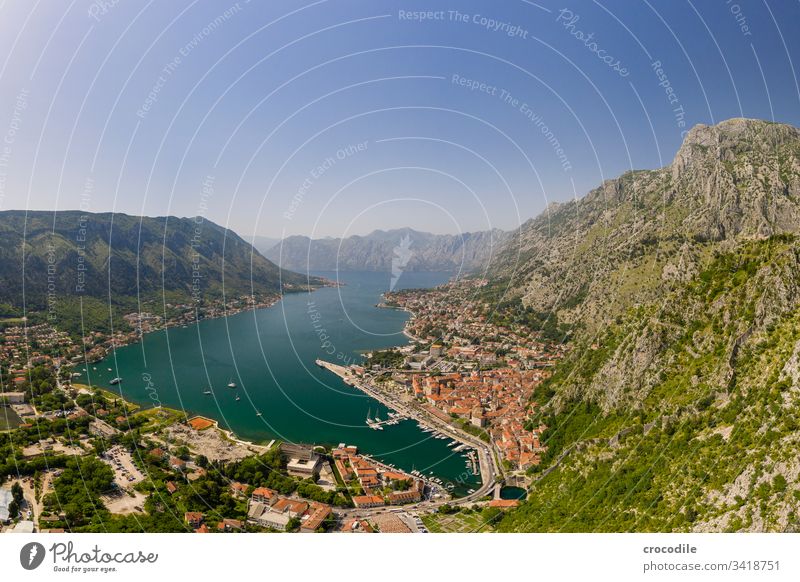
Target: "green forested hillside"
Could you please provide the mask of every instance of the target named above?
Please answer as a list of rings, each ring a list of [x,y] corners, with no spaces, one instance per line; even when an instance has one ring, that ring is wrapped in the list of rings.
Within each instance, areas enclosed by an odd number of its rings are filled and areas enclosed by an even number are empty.
[[[629,174],[607,183],[570,209],[556,208],[550,218],[552,228],[545,239],[541,224],[534,221],[515,243],[525,258],[514,266],[509,257],[497,274],[512,282],[510,291],[530,309],[550,312],[572,326],[571,351],[535,397],[540,406],[532,425],[542,422],[549,427],[543,438],[549,449],[535,475],[529,500],[499,524],[502,531],[665,531],[680,530],[771,531],[796,529],[800,512],[800,256],[798,208],[800,197],[800,139],[796,128],[751,120],[734,120],[692,130],[672,165],[657,171]]]
[[[97,214],[74,211],[44,212],[0,211],[0,315],[7,317],[20,316],[24,311],[33,318],[49,317],[51,321],[73,331],[83,315],[85,329],[103,329],[108,326],[109,310],[118,308],[134,310],[143,302],[172,303],[201,302],[226,297],[273,294],[309,283],[306,277],[280,269],[262,256],[236,234],[205,219],[166,217],[151,218],[107,213]]]

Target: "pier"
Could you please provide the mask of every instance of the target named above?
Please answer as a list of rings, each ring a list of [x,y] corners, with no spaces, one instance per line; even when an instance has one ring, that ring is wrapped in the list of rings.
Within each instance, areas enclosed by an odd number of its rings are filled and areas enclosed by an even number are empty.
[[[371,385],[368,380],[362,380],[356,377],[347,367],[317,359],[316,364],[340,377],[345,383],[358,389],[398,413],[403,417],[416,420],[420,425],[439,434],[443,438],[449,438],[459,443],[456,448],[464,446],[460,450],[472,449],[468,455],[467,460],[468,466],[475,475],[480,475],[482,484],[478,490],[464,497],[449,502],[459,504],[473,503],[485,495],[491,495],[495,482],[495,476],[502,475],[500,468],[495,466],[495,460],[489,445],[476,437],[464,433],[451,425],[415,409],[411,406],[391,398]]]

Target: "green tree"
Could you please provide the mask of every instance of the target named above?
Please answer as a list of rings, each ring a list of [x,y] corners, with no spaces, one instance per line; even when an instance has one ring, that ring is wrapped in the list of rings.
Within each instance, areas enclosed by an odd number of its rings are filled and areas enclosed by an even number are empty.
[[[20,505],[24,497],[24,493],[22,488],[19,482],[15,482],[11,488],[12,495],[14,500]]]

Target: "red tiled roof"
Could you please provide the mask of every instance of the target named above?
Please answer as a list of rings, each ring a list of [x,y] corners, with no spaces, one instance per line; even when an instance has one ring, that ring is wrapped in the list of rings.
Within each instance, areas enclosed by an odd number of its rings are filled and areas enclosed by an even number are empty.
[[[197,523],[202,522],[204,518],[204,514],[201,512],[185,512],[185,521],[188,523]]]

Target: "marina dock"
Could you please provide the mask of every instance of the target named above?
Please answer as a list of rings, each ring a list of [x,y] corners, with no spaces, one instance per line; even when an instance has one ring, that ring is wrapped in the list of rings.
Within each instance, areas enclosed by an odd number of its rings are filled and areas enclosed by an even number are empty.
[[[494,468],[493,460],[487,445],[461,434],[453,427],[434,420],[408,406],[394,400],[373,387],[368,383],[353,375],[349,368],[319,359],[315,361],[319,367],[329,370],[338,376],[347,384],[360,390],[395,412],[391,420],[381,421],[378,430],[383,430],[383,426],[395,419],[412,419],[417,421],[423,431],[431,433],[432,438],[445,439],[452,439],[451,445],[454,452],[463,452],[467,467],[474,475],[480,475],[483,485],[475,492],[468,495],[459,501],[464,502],[477,499],[488,492],[493,486],[494,476],[500,472]],[[372,424],[367,425],[374,429],[374,418]]]

